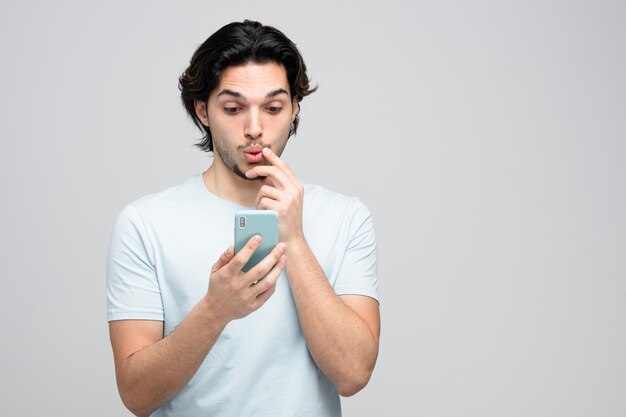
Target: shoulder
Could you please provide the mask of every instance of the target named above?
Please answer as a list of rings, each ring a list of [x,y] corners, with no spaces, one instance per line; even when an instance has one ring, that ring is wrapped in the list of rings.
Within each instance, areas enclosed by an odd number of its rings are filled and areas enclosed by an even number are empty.
[[[330,190],[324,186],[313,184],[303,183],[305,192],[304,196],[305,202],[311,205],[322,206],[326,206],[330,205],[331,208],[336,208],[343,207],[358,211],[368,210],[364,203],[360,199],[355,196],[349,196]]]
[[[355,196],[350,196],[342,194],[338,192],[332,191],[325,187],[319,185],[304,183],[304,204],[306,209],[317,214],[326,213],[330,214],[347,216],[350,220],[359,220],[363,221],[367,218],[371,217],[371,213],[367,207],[360,199]]]
[[[167,188],[161,191],[144,196],[134,201],[130,204],[136,207],[139,211],[152,210],[157,207],[170,206],[178,206],[187,203],[197,195],[197,187],[198,175],[196,175],[187,179],[181,183]]]
[[[143,196],[127,204],[121,211],[118,216],[118,221],[129,221],[135,223],[139,221],[143,222],[147,219],[151,219],[169,215],[173,212],[179,212],[191,203],[198,198],[197,186],[198,174],[174,186],[169,187],[161,191]]]

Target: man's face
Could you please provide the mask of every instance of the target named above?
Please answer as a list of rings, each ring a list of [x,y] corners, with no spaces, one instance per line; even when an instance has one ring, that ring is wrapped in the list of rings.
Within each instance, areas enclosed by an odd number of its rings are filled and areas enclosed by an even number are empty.
[[[255,165],[268,165],[261,152],[263,147],[270,147],[279,157],[285,148],[291,124],[297,113],[297,102],[291,99],[286,72],[282,65],[271,62],[262,64],[251,64],[229,67],[223,71],[221,79],[218,85],[209,96],[208,105],[205,110],[212,137],[216,160],[221,159],[225,166],[241,178],[248,180],[244,173]]]

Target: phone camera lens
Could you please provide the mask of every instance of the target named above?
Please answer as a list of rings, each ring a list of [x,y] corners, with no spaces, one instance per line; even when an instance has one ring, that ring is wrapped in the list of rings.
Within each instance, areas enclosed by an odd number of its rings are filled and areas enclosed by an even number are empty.
[[[246,226],[246,218],[243,216],[241,216],[239,220],[239,227],[241,228],[245,228]]]

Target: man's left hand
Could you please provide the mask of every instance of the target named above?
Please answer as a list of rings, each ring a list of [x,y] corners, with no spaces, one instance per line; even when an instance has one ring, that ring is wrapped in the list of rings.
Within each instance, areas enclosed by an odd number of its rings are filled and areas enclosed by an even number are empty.
[[[302,226],[302,215],[304,188],[289,166],[283,161],[269,148],[263,148],[263,157],[272,165],[263,165],[252,168],[245,173],[248,178],[267,177],[273,185],[268,185],[269,181],[265,181],[257,196],[255,204],[258,209],[267,209],[276,211],[279,216],[279,240],[287,243],[304,237]]]

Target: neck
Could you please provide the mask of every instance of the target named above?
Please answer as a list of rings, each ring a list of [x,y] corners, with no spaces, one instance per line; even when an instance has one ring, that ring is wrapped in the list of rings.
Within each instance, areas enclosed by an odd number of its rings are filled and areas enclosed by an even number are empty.
[[[221,198],[246,207],[251,207],[255,206],[256,197],[262,185],[261,181],[256,181],[244,180],[227,168],[216,153],[212,164],[202,175],[204,184],[211,193]]]

